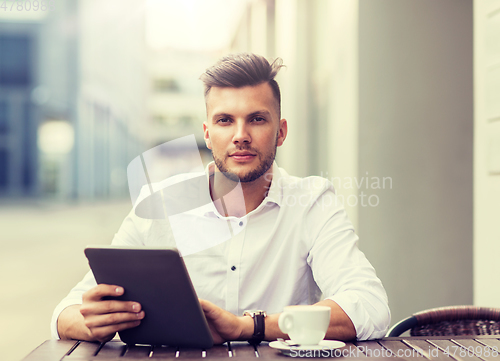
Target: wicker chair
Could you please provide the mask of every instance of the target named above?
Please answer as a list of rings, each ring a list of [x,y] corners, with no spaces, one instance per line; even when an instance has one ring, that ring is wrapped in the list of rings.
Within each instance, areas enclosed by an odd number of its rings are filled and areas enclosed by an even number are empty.
[[[410,336],[446,336],[469,335],[500,335],[500,308],[490,308],[471,306],[450,306],[421,311],[397,323],[387,332],[386,337],[396,337],[410,329]]]

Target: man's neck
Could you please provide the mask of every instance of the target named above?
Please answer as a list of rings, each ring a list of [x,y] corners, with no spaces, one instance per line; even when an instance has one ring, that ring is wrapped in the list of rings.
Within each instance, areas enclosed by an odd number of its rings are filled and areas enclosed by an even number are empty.
[[[235,182],[227,178],[216,169],[214,173],[210,177],[210,193],[215,206],[221,215],[228,216],[234,216],[239,218],[244,216],[258,207],[265,198],[270,187],[273,173],[272,174],[272,166],[263,176],[252,182]]]

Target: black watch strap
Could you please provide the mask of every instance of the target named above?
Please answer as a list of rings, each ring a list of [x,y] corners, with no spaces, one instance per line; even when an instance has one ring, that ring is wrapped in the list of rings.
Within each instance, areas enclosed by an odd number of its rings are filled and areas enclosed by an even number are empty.
[[[265,322],[266,312],[261,310],[250,310],[244,312],[244,315],[247,315],[253,318],[254,322],[254,332],[252,336],[248,341],[251,345],[257,345],[261,343],[264,339],[265,335]]]

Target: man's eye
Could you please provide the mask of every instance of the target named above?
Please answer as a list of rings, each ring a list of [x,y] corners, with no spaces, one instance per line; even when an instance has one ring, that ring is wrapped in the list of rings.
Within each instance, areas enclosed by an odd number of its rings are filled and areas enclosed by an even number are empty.
[[[265,120],[265,118],[261,117],[256,117],[251,121],[258,122],[264,122]]]
[[[218,119],[217,122],[218,123],[223,123],[223,124],[231,122],[230,121],[230,119],[226,118],[220,118],[222,119]]]

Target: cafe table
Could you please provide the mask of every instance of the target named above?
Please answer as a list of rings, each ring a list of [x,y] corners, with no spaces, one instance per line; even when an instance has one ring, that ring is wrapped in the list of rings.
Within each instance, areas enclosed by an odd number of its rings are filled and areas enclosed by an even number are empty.
[[[270,347],[266,342],[256,347],[252,346],[245,342],[230,342],[205,350],[159,346],[137,345],[127,345],[118,340],[113,340],[104,344],[79,341],[66,341],[50,340],[46,341],[25,357],[23,361],[63,361],[106,360],[110,361],[129,360],[174,359],[179,358],[187,360],[214,359],[223,359],[230,358],[246,361],[257,358],[264,360],[277,360],[286,361],[288,357],[347,358],[354,360],[377,361],[425,360],[470,361],[500,361],[500,335],[485,335],[479,336],[449,336],[389,337],[378,340],[349,342],[342,348],[311,351],[295,348],[295,352],[290,349],[290,356],[285,356],[279,351]]]

